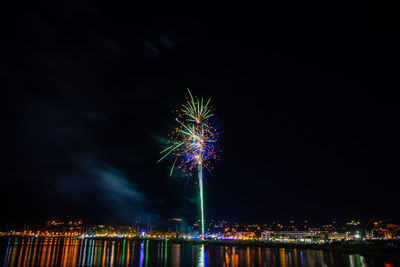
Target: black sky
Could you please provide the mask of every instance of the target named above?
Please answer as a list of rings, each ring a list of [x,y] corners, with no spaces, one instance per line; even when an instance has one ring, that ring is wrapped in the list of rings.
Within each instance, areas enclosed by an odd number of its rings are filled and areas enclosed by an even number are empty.
[[[196,95],[211,97],[224,130],[222,159],[213,174],[207,176],[206,200],[207,218],[223,218],[247,221],[266,221],[309,218],[320,220],[380,217],[398,218],[399,139],[398,112],[399,67],[398,10],[389,4],[385,6],[281,5],[225,7],[207,6],[203,9],[182,9],[178,7],[148,8],[108,2],[65,1],[61,3],[49,1],[33,6],[13,7],[2,9],[2,33],[0,65],[3,115],[2,126],[3,173],[1,179],[2,224],[19,221],[36,221],[59,216],[80,217],[92,221],[125,222],[151,217],[160,221],[171,216],[181,216],[189,220],[196,219],[195,185],[178,176],[168,177],[169,163],[156,164],[164,138],[174,123],[170,111],[184,101],[189,86]]]

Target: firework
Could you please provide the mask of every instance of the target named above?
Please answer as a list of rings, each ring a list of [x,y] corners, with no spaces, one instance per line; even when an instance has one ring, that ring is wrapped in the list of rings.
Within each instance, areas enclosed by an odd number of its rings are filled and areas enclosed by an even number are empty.
[[[200,194],[201,218],[201,229],[202,237],[204,237],[204,221],[203,198],[203,168],[210,172],[215,168],[211,165],[215,160],[219,160],[218,154],[220,151],[219,141],[221,132],[219,130],[220,125],[217,121],[214,114],[214,108],[209,105],[211,98],[206,101],[202,98],[193,97],[188,88],[189,97],[187,97],[187,102],[178,109],[173,112],[176,116],[177,126],[169,135],[169,147],[160,152],[161,156],[160,161],[169,159],[173,160],[170,175],[172,175],[174,169],[177,168],[183,171],[187,176],[191,177],[197,170]]]

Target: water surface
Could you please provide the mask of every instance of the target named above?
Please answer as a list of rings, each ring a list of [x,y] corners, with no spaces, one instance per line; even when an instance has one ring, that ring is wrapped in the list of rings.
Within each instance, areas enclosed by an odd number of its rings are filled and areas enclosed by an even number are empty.
[[[383,259],[371,257],[364,257],[358,254],[349,254],[318,250],[250,247],[229,247],[212,245],[184,244],[175,244],[169,241],[131,240],[124,239],[114,240],[77,239],[73,238],[0,238],[0,259],[3,266],[138,266],[142,267],[153,266],[220,266],[224,267],[245,266],[253,267],[262,266],[305,266],[309,267],[318,266],[336,266],[341,267],[352,266],[382,266],[387,267],[394,266],[392,262]]]

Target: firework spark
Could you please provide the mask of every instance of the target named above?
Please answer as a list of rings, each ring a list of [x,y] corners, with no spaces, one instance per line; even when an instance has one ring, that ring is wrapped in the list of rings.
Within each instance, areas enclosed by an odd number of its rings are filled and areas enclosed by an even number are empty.
[[[202,236],[204,236],[204,223],[203,200],[203,167],[209,171],[213,170],[212,162],[219,159],[218,155],[220,151],[219,141],[221,132],[219,130],[220,125],[217,121],[214,115],[214,108],[209,105],[211,98],[206,101],[202,98],[193,97],[188,88],[189,96],[187,102],[178,109],[173,112],[176,114],[177,127],[169,134],[169,146],[159,153],[162,155],[159,161],[170,159],[174,160],[171,168],[170,175],[176,167],[184,172],[188,176],[192,176],[193,172],[197,170],[199,181],[201,204],[201,224]]]

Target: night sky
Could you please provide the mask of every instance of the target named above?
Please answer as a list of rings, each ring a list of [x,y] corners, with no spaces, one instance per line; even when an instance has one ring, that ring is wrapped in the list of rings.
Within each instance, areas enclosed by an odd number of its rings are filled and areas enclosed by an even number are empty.
[[[172,216],[184,217],[188,222],[197,219],[196,185],[178,173],[169,178],[170,161],[157,164],[163,139],[175,124],[171,111],[185,101],[187,86],[198,96],[211,97],[219,119],[223,123],[222,161],[217,163],[212,174],[207,174],[206,200],[207,218],[260,222],[293,219],[335,220],[340,219],[398,218],[399,140],[399,71],[398,10],[390,6],[283,5],[220,7],[211,5],[193,9],[178,7],[147,8],[100,1],[46,1],[36,5],[1,9],[0,75],[2,118],[1,124],[2,170],[0,181],[1,224],[21,222],[37,222],[56,217],[77,217],[96,222],[129,223],[139,219],[161,222]]]

